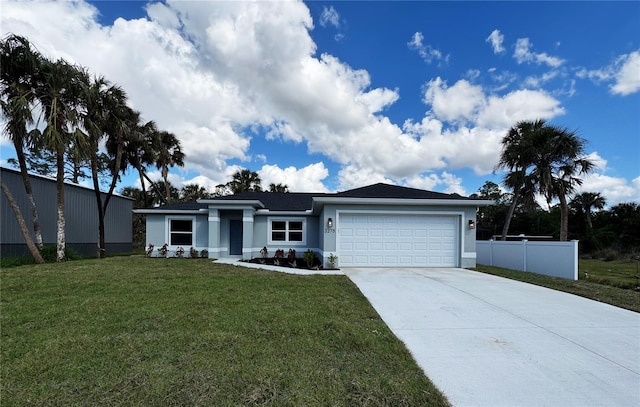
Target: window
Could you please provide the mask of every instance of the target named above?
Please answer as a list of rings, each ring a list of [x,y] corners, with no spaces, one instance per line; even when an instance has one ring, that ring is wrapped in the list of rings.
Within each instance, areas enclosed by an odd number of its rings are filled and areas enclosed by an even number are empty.
[[[281,242],[286,243],[301,244],[305,244],[305,221],[299,219],[293,220],[285,220],[279,219],[270,221],[270,243],[276,243]]]
[[[169,244],[172,246],[193,246],[193,219],[170,219],[169,222],[170,228],[169,230],[170,240]]]

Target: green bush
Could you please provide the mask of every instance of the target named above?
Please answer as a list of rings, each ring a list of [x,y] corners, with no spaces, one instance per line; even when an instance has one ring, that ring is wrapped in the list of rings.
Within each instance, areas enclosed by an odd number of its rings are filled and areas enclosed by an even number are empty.
[[[0,267],[5,268],[10,267],[14,267],[31,264],[35,264],[35,261],[31,255],[22,255],[24,256],[10,257],[0,259]],[[56,254],[57,250],[55,245],[50,245],[44,247],[41,251],[41,255],[46,263],[56,263]],[[83,259],[82,256],[72,249],[66,247],[65,252],[65,258],[67,261],[71,261]]]

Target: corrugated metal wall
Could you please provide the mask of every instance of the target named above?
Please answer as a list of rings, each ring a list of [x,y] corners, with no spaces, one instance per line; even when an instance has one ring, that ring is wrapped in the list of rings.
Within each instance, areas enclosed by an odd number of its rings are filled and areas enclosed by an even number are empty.
[[[98,228],[97,202],[93,190],[70,184],[65,184],[66,245],[84,255],[92,255],[97,254]],[[108,254],[132,251],[132,200],[118,196],[112,196],[105,218],[105,236]],[[56,210],[56,185],[55,180],[37,176],[30,176],[45,245],[55,244],[57,219]],[[0,192],[0,234],[1,256],[6,257],[24,254],[28,252],[14,214],[3,193]],[[18,204],[31,233],[33,229],[30,210],[20,174],[13,169],[0,168],[0,177],[12,193]]]

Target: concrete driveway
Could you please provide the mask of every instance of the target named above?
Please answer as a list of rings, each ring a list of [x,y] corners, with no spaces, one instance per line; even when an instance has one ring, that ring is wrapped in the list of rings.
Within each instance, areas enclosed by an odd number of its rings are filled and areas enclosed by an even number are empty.
[[[440,388],[454,406],[640,406],[640,314],[561,292],[463,269],[362,269],[351,268],[342,270],[360,289],[394,333],[402,340],[431,380]]]

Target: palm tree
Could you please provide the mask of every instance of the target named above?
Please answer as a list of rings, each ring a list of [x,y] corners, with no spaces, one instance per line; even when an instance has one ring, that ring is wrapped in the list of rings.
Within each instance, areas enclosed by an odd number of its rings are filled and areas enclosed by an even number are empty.
[[[180,142],[174,134],[166,131],[159,132],[154,145],[154,149],[156,153],[156,167],[161,170],[162,177],[164,181],[166,202],[171,201],[171,192],[169,188],[168,175],[169,167],[177,166],[184,167],[184,158],[185,156],[181,148]]]
[[[2,112],[7,121],[3,132],[11,141],[16,151],[20,171],[30,208],[33,228],[37,246],[40,251],[44,247],[38,214],[27,169],[26,157],[24,149],[32,143],[31,133],[27,132],[27,126],[35,121],[32,114],[32,106],[35,100],[34,85],[34,79],[38,72],[42,58],[35,50],[31,49],[29,41],[25,37],[10,35],[0,42],[0,87]]]
[[[106,253],[105,230],[105,224],[104,220],[108,205],[115,189],[121,167],[125,141],[138,124],[139,115],[126,106],[127,99],[126,94],[120,87],[111,84],[103,78],[96,78],[90,83],[85,83],[82,101],[84,106],[83,127],[87,132],[89,146],[86,150],[90,159],[92,178],[97,205],[99,226],[98,258],[104,258]],[[106,136],[108,140],[108,151],[113,161],[113,168],[111,168],[111,179],[108,192],[103,196],[100,190],[98,171],[100,157],[99,150],[100,143]]]
[[[6,196],[7,200],[15,215],[20,229],[23,235],[25,242],[33,257],[36,263],[41,264],[45,262],[38,248],[33,241],[29,233],[28,228],[18,205],[10,191],[4,182],[0,179],[0,188]]]
[[[65,261],[65,246],[64,180],[65,152],[68,145],[73,142],[81,146],[84,140],[84,136],[77,127],[78,123],[78,113],[77,109],[82,92],[82,84],[87,82],[86,73],[82,70],[61,59],[55,62],[44,60],[36,77],[35,90],[36,96],[42,106],[43,115],[46,126],[41,138],[38,142],[45,148],[55,152],[57,172],[56,176],[57,198],[57,253],[56,258],[58,262]]]
[[[502,233],[501,240],[506,240],[511,220],[518,202],[523,192],[529,197],[533,195],[535,191],[533,180],[529,177],[527,172],[533,161],[535,156],[534,134],[542,129],[545,123],[542,119],[534,122],[528,121],[523,121],[519,122],[508,131],[501,141],[502,147],[502,152],[495,170],[502,169],[506,169],[509,171],[504,177],[503,181],[504,185],[513,191],[512,198],[506,217]]]
[[[181,191],[181,196],[183,201],[191,201],[199,199],[208,199],[212,196],[205,187],[195,184],[188,184],[184,185]]]
[[[233,179],[227,184],[231,190],[233,194],[245,192],[259,192],[262,190],[261,185],[261,180],[257,172],[250,171],[249,169],[242,169],[233,174]]]
[[[588,192],[584,192],[577,195],[573,198],[569,204],[569,206],[583,213],[584,213],[587,223],[588,230],[592,230],[593,227],[592,222],[592,209],[596,209],[600,210],[604,208],[606,204],[606,199],[599,193]]]
[[[569,209],[567,197],[575,190],[576,186],[582,185],[582,180],[579,175],[588,174],[594,167],[594,163],[584,156],[584,152],[586,141],[579,137],[576,133],[565,128],[549,125],[545,125],[541,131],[535,134],[536,155],[533,164],[532,176],[535,180],[539,191],[546,199],[549,206],[554,197],[559,199],[561,212],[560,241],[568,241],[568,227]]]
[[[285,184],[278,183],[278,184],[271,183],[269,186],[269,192],[276,192],[285,193],[289,192],[288,188],[289,187]]]

